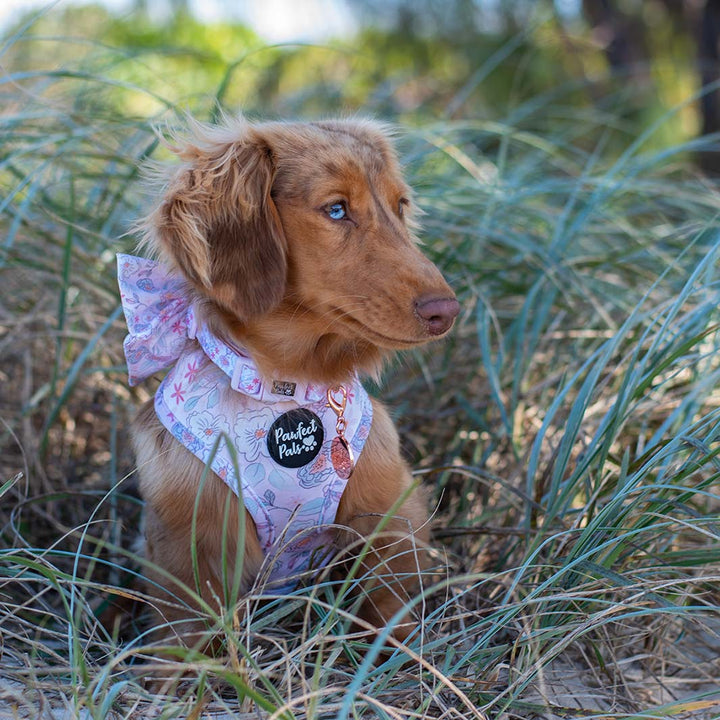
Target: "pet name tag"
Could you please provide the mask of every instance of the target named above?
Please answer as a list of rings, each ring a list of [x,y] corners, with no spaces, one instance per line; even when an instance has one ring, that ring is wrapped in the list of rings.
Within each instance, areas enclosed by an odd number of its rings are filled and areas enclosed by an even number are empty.
[[[324,440],[324,431],[321,419],[313,412],[305,408],[297,408],[282,415],[275,420],[268,431],[267,440],[268,450],[273,460],[280,465],[287,468],[297,468],[308,464],[319,454]]]
[[[351,476],[354,468],[354,458],[351,447],[344,436],[336,436],[331,443],[331,462],[337,474],[341,479],[346,480]]]

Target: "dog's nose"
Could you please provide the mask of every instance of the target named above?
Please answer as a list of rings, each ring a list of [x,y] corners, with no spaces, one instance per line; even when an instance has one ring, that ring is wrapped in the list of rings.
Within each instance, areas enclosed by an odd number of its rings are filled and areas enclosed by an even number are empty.
[[[459,313],[460,307],[458,301],[454,298],[439,298],[435,296],[431,297],[420,297],[415,302],[415,311],[418,317],[424,322],[430,335],[440,335],[446,332],[452,325],[454,320]]]

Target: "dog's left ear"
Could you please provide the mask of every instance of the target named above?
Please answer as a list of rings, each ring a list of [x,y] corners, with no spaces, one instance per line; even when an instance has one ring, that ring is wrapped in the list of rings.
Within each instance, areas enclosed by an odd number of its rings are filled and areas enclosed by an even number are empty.
[[[275,307],[284,295],[287,272],[287,245],[279,214],[271,195],[275,171],[272,149],[260,131],[247,125],[241,137],[228,141],[215,136],[185,145],[176,152],[189,162],[172,183],[152,223],[161,250],[169,256],[195,288],[243,320],[262,315]]]

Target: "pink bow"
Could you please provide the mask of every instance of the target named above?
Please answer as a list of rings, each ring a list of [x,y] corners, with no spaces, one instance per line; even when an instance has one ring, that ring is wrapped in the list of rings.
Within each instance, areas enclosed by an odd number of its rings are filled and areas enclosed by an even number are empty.
[[[171,272],[158,262],[126,254],[117,254],[118,276],[122,305],[129,331],[123,345],[128,367],[129,384],[133,386],[175,362],[191,340],[187,333],[191,321],[190,298],[186,281],[180,275]]]

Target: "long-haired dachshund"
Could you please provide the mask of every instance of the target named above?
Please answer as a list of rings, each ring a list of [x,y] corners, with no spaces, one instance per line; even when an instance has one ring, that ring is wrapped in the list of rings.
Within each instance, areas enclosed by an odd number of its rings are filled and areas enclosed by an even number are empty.
[[[367,579],[360,618],[382,628],[417,590],[428,533],[428,515],[421,492],[412,489],[410,473],[400,454],[398,436],[386,409],[362,389],[357,374],[376,374],[392,351],[414,347],[448,333],[460,308],[453,293],[435,266],[417,249],[412,193],[404,181],[385,125],[362,120],[251,124],[239,119],[217,127],[195,126],[192,139],[175,142],[173,150],[181,161],[165,172],[162,198],[143,224],[144,244],[159,261],[124,255],[118,256],[121,293],[130,332],[124,345],[132,384],[170,367],[153,400],[141,409],[132,427],[142,495],[146,503],[146,550],[150,591],[158,601],[158,610],[183,642],[199,637],[198,610],[214,608],[263,581],[267,592],[285,592],[351,547],[365,547],[359,574]],[[393,631],[404,639],[414,626],[407,616]]]

